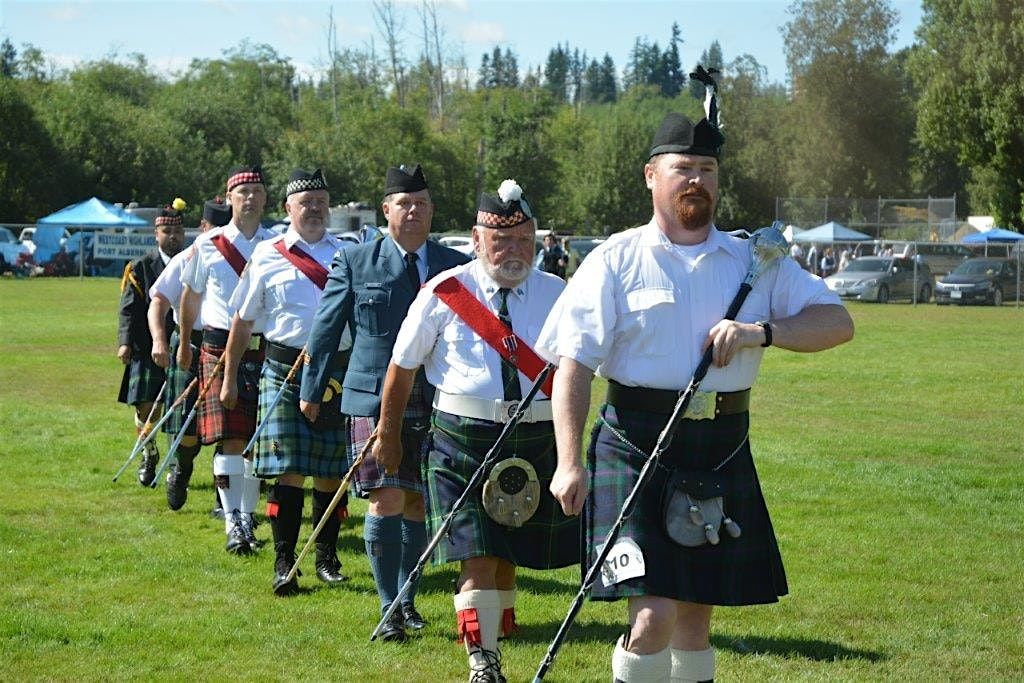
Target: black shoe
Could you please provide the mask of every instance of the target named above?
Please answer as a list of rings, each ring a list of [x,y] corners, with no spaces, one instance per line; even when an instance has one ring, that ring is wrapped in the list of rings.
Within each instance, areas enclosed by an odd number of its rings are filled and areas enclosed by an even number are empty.
[[[401,611],[405,627],[411,630],[422,630],[427,624],[426,620],[419,614],[414,605],[410,604],[401,604]]]
[[[242,526],[242,516],[237,509],[231,512],[231,525],[227,535],[227,540],[225,550],[230,553],[238,555],[247,555],[252,554],[253,550],[246,536],[245,531]]]
[[[240,524],[244,535],[251,548],[254,550],[261,548],[264,543],[258,539],[255,534],[255,529],[259,525],[253,513],[240,513]]]
[[[317,544],[316,574],[319,579],[330,586],[334,586],[340,584],[349,580],[349,578],[341,572],[342,565],[334,552],[328,550],[326,551],[321,549],[321,544]]]
[[[384,624],[379,635],[383,641],[388,642],[404,643],[409,639],[404,627],[404,619],[400,610],[395,610]]]
[[[159,457],[159,452],[154,444],[150,443],[143,448],[142,460],[137,474],[140,485],[147,487],[152,484],[155,476],[155,471]]]
[[[274,593],[279,596],[284,597],[292,595],[298,592],[298,583],[297,578],[299,572],[289,581],[287,578],[295,561],[294,546],[288,547],[283,542],[277,552],[275,563],[275,576],[273,584]]]
[[[171,466],[167,476],[167,502],[170,509],[175,511],[181,509],[187,501],[187,492],[188,486],[193,469],[192,461],[182,462],[180,459]]]
[[[506,683],[506,679],[501,671],[500,662],[500,653],[498,652],[484,649],[477,646],[470,654],[481,654],[484,660],[479,664],[472,666],[471,665],[469,683]]]

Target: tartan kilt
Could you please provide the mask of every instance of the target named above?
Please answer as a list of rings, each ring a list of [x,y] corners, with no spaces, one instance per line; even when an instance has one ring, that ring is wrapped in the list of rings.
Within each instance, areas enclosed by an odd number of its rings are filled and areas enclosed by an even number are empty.
[[[353,490],[358,497],[367,498],[370,491],[382,488],[396,488],[422,495],[424,490],[421,467],[427,444],[429,424],[426,420],[404,417],[401,439],[403,458],[396,473],[388,475],[383,467],[368,453],[353,475]],[[377,419],[371,416],[351,416],[348,429],[350,444],[349,463],[355,462],[376,426]]]
[[[343,425],[333,429],[314,430],[299,408],[299,385],[293,378],[272,413],[267,415],[266,410],[277,395],[285,378],[291,369],[290,365],[267,359],[264,363],[260,382],[259,409],[261,421],[265,423],[254,449],[254,470],[257,477],[270,478],[286,473],[340,480],[346,470],[346,431]],[[340,382],[344,379],[345,369],[332,370],[332,377]]]
[[[480,556],[499,556],[515,565],[535,569],[550,569],[577,564],[580,560],[580,530],[578,517],[567,517],[548,489],[557,463],[552,422],[518,424],[502,448],[501,457],[519,456],[534,465],[540,483],[541,497],[537,512],[520,528],[505,527],[492,520],[484,509],[481,498],[482,486],[454,516],[448,535],[439,543],[434,555],[434,564],[438,565]],[[503,425],[434,411],[430,450],[424,465],[427,488],[427,522],[430,535],[434,535],[501,432]]]
[[[169,410],[173,403],[196,376],[198,370],[199,350],[193,346],[193,358],[191,367],[187,370],[183,370],[178,367],[176,359],[176,354],[179,342],[178,334],[176,330],[172,334],[169,346],[170,365],[167,371],[167,386],[164,397],[165,410]],[[186,416],[195,404],[199,389],[194,388],[173,414],[168,417],[162,428],[163,433],[175,435],[180,431]],[[194,419],[186,432],[186,436],[196,436],[196,423]]]
[[[255,430],[260,370],[264,355],[262,350],[251,350],[245,352],[239,365],[237,380],[238,388],[238,398],[235,410],[223,409],[219,396],[222,385],[222,373],[218,372],[198,408],[197,421],[197,434],[202,445],[211,445],[227,439],[249,440]],[[224,352],[224,348],[212,346],[204,343],[200,351],[200,390],[204,386]]]
[[[166,378],[165,371],[154,363],[149,356],[133,356],[129,363],[125,365],[117,401],[133,406],[154,401]]]
[[[666,450],[630,516],[623,525],[618,538],[632,538],[643,551],[646,575],[606,587],[600,577],[594,584],[590,597],[596,600],[614,600],[632,596],[651,595],[708,605],[744,605],[777,602],[788,590],[782,560],[746,438],[750,414],[742,413],[709,420],[682,420],[671,446]],[[587,458],[592,485],[584,511],[587,566],[591,565],[637,479],[646,457],[637,454],[608,428],[614,428],[645,453],[650,454],[669,416],[634,410],[626,410],[605,404],[592,432]],[[719,470],[728,480],[723,509],[743,529],[740,537],[734,539],[722,530],[720,544],[686,547],[675,544],[663,530],[662,495],[672,467],[709,472],[736,450],[735,456]]]

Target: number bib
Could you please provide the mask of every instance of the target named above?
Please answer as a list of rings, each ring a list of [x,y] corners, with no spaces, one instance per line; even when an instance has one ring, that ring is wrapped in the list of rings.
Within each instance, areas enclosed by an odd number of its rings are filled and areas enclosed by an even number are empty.
[[[601,568],[601,579],[604,586],[608,587],[630,579],[645,576],[645,560],[641,549],[632,538],[621,538],[616,542]],[[603,546],[597,550],[599,553]]]

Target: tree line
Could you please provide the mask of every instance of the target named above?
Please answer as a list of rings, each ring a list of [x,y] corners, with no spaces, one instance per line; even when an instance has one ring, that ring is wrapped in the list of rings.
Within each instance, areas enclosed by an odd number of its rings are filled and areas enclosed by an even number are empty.
[[[675,110],[700,118],[704,86],[689,79],[680,54],[687,26],[674,23],[662,45],[646,37],[636,38],[621,70],[608,55],[589,55],[567,42],[552,47],[544,64],[521,71],[515,51],[501,46],[481,55],[474,76],[438,21],[436,0],[423,0],[415,10],[382,0],[374,4],[383,48],[338,48],[332,12],[327,21],[328,60],[314,76],[299,75],[291,61],[270,46],[242,41],[216,59],[197,59],[175,76],[161,75],[140,55],[114,56],[57,70],[37,47],[6,38],[0,46],[0,222],[29,222],[92,194],[107,200],[161,205],[180,195],[190,202],[195,219],[202,200],[222,192],[227,169],[237,163],[261,163],[267,171],[274,203],[281,199],[287,175],[293,167],[322,167],[332,186],[332,202],[379,201],[384,168],[399,163],[422,162],[436,198],[435,229],[464,231],[472,224],[476,196],[511,176],[521,181],[544,227],[582,234],[601,234],[647,221],[651,210],[641,172],[651,136],[664,113]],[[913,46],[893,52],[897,14],[887,0],[795,0],[781,29],[786,48],[788,83],[769,82],[764,67],[748,54],[725,56],[717,40],[704,47],[699,63],[719,70],[724,146],[718,223],[724,227],[755,227],[771,222],[777,196],[888,197],[957,196],[960,213],[993,214],[1000,225],[1024,227],[1024,138],[1018,117],[1024,109],[1024,55],[1014,47],[1024,39],[1024,12],[1014,0],[923,0],[924,15]],[[410,36],[421,43],[416,60],[403,57]],[[420,28],[406,32],[402,12],[413,12]]]

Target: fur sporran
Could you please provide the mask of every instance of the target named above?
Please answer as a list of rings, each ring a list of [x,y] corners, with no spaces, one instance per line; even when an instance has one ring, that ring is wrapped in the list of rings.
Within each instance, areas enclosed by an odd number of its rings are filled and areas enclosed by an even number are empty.
[[[709,543],[716,546],[720,540],[719,530],[724,525],[728,535],[734,538],[740,537],[740,527],[724,513],[725,476],[715,472],[676,471],[672,472],[665,486],[662,503],[664,530],[671,540],[684,547],[696,547]]]

